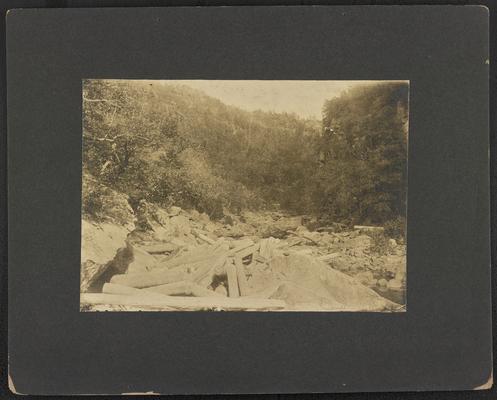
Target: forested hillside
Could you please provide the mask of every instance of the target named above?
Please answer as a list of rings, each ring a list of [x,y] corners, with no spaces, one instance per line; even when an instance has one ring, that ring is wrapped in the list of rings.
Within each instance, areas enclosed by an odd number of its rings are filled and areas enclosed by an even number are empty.
[[[184,83],[171,81],[90,80],[83,82],[83,157],[80,306],[81,310],[156,311],[234,310],[239,311],[404,311],[406,303],[406,258],[405,233],[408,112],[408,86],[403,83],[384,82],[359,86],[351,82],[349,91],[330,93],[328,100],[320,94],[317,104],[323,102],[321,118],[305,118],[297,114],[244,110],[225,103]],[[289,92],[282,83],[278,93],[271,83],[251,94],[255,104],[282,105]],[[212,94],[210,83],[203,89]],[[240,96],[251,96],[242,90]]]
[[[322,220],[351,223],[392,225],[402,237],[406,197],[408,87],[403,83],[387,83],[356,88],[324,103],[322,121],[302,118],[294,114],[243,111],[188,87],[145,81],[88,80],[83,83],[83,164],[84,180],[93,179],[130,197],[130,204],[135,207],[141,199],[164,206],[174,205],[207,213],[212,219],[220,218],[228,211],[236,214],[243,210],[282,210],[290,213],[311,215]],[[96,185],[86,185],[83,194],[83,213],[94,218],[102,217],[103,201]]]
[[[323,167],[318,170],[317,189],[316,197],[320,212],[340,220],[349,219],[359,223],[385,224],[392,223],[399,229],[405,225],[407,178],[408,102],[408,86],[403,83],[385,83],[374,86],[359,87],[339,97],[326,102],[323,109],[323,136],[320,146],[322,150]]]

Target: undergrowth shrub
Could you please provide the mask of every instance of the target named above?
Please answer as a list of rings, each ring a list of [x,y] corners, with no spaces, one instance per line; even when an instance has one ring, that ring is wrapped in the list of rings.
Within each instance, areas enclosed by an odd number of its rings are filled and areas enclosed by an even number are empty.
[[[386,236],[384,232],[379,231],[375,231],[368,234],[371,238],[371,251],[380,255],[387,255],[389,252],[390,247],[389,244],[389,240],[388,236]]]
[[[392,220],[388,221],[384,224],[385,231],[385,235],[391,238],[398,239],[405,239],[406,231],[406,221],[404,217],[400,216]]]

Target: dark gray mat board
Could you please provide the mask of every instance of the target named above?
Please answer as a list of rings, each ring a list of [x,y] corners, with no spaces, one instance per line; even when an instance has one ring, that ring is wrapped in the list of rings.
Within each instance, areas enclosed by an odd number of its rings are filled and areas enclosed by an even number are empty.
[[[488,10],[481,6],[338,7],[236,7],[108,9],[28,9],[11,11],[7,18],[8,101],[9,312],[9,373],[17,392],[32,394],[114,394],[126,392],[187,393],[269,393],[472,389],[487,383],[491,374],[491,328],[489,226],[488,67]],[[209,79],[410,79],[410,107],[408,225],[408,312],[403,314],[323,313],[79,313],[81,136],[81,80],[86,78]]]

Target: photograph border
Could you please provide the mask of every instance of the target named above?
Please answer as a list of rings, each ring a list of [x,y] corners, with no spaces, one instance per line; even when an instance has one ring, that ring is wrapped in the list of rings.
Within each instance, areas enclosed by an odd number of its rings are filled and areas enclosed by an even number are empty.
[[[153,392],[166,394],[342,392],[471,389],[486,383],[491,372],[491,335],[488,156],[488,9],[478,6],[344,7],[278,7],[222,8],[223,16],[215,15],[219,8],[18,10],[10,12],[7,21],[9,139],[9,373],[19,393],[57,394]],[[411,80],[408,219],[410,303],[409,316],[335,315],[325,320],[311,313],[297,316],[269,314],[255,317],[235,313],[209,314],[189,313],[183,316],[114,314],[105,318],[80,314],[72,297],[79,283],[79,266],[80,168],[80,113],[78,83],[82,76],[118,74],[124,76],[170,77],[220,74],[219,65],[230,65],[221,72],[230,76],[325,76],[359,78],[367,72],[369,79],[402,74]],[[317,62],[309,65],[310,51],[319,50]],[[153,333],[167,331],[170,347],[164,346],[164,336]],[[306,29],[295,29],[294,20],[299,20]],[[255,55],[264,62],[246,64]],[[174,51],[176,57],[167,57],[163,50]],[[379,27],[373,36],[367,26]],[[211,345],[213,339],[222,340],[220,345]],[[133,33],[122,29],[134,25]],[[264,377],[257,373],[264,364]],[[221,357],[224,362],[211,367]]]

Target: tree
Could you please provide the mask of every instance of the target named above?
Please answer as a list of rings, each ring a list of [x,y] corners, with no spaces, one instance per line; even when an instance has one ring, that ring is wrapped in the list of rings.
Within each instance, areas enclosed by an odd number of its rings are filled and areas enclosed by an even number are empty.
[[[375,85],[358,87],[326,102],[323,109],[323,129],[322,146],[324,154],[322,167],[319,174],[319,192],[325,195],[317,199],[321,212],[328,214],[335,218],[346,219],[352,222],[381,224],[398,217],[405,217],[406,203],[408,85],[404,83],[384,83]]]

